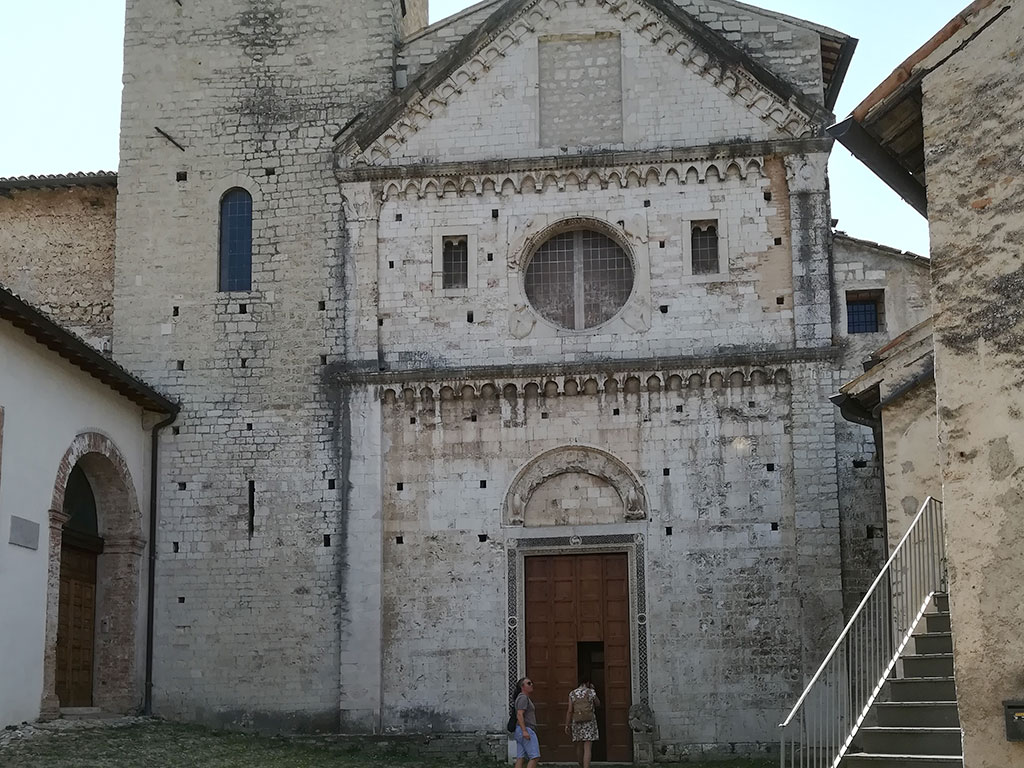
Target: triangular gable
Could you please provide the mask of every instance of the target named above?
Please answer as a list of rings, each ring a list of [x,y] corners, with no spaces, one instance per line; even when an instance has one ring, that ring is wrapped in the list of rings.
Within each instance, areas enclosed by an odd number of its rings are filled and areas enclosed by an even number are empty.
[[[374,112],[358,119],[337,136],[338,165],[386,165],[415,134],[466,90],[503,62],[512,50],[570,2],[579,6],[594,3],[705,82],[727,95],[731,101],[773,126],[778,134],[785,137],[820,136],[832,116],[826,109],[752,59],[747,53],[679,8],[670,0],[508,0],[478,27],[425,70],[409,86],[380,105]]]

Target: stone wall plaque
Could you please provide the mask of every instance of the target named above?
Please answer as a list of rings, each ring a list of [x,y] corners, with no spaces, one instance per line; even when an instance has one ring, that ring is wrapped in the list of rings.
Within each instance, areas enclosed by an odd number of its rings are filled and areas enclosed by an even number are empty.
[[[11,518],[9,544],[33,550],[39,549],[39,540],[40,524],[17,516],[12,515]]]

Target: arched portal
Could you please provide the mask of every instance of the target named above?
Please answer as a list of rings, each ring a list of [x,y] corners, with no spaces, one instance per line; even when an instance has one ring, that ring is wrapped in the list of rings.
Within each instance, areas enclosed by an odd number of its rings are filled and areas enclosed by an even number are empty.
[[[62,531],[56,662],[56,693],[63,707],[93,707],[93,674],[95,630],[97,560],[103,549],[103,540],[99,535],[95,497],[84,471],[76,464],[68,478],[62,510],[67,519]]]
[[[137,671],[136,654],[143,551],[142,520],[134,485],[126,461],[116,445],[103,434],[89,432],[77,436],[58,467],[50,513],[50,559],[42,717],[57,716],[61,707],[95,706],[109,712],[127,712],[138,708],[143,693]]]

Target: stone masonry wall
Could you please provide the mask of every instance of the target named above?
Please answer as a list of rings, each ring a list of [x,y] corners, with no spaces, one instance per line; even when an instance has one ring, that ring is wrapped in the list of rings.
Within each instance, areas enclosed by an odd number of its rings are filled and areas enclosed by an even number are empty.
[[[276,0],[226,0],[200,5],[130,0],[127,13],[115,296],[115,354],[118,361],[182,402],[182,414],[163,440],[160,477],[154,706],[157,714],[239,727],[372,730],[373,699],[342,702],[341,688],[357,691],[378,678],[372,664],[348,664],[350,648],[377,647],[375,627],[353,620],[361,593],[374,590],[378,578],[351,568],[363,543],[350,541],[346,488],[339,478],[348,424],[325,396],[321,377],[328,363],[343,357],[341,304],[347,289],[342,263],[343,232],[341,200],[331,170],[330,138],[356,113],[390,93],[399,0],[293,3]],[[218,206],[223,192],[240,185],[253,196],[253,290],[218,293]]]
[[[820,39],[817,32],[772,13],[758,13],[758,9],[747,5],[719,2],[692,2],[688,0],[675,0],[681,8],[743,49],[760,63],[797,86],[805,93],[820,102],[822,98],[820,48]],[[458,41],[471,32],[501,5],[495,1],[472,6],[461,13],[440,21],[407,40],[399,53],[398,66],[403,77],[409,81]]]
[[[1019,628],[1024,622],[1024,606],[1014,586],[1020,583],[1024,558],[1024,478],[1020,469],[1024,452],[1024,394],[1020,388],[1022,343],[1021,300],[1024,272],[1020,262],[1024,225],[1020,213],[1024,190],[1021,148],[1024,139],[1020,119],[1024,98],[1020,85],[1020,53],[1024,44],[1024,4],[996,1],[934,55],[944,62],[923,79],[923,111],[933,276],[935,359],[939,446],[946,528],[955,671],[965,767],[996,768],[1024,763],[1024,744],[1006,740],[1002,701],[1024,699],[1024,645]],[[961,52],[967,35],[978,35]]]
[[[810,508],[796,501],[798,478],[812,472],[824,479],[835,449],[821,436],[810,443],[794,425],[794,391],[787,370],[665,372],[645,383],[626,375],[615,376],[613,389],[598,370],[539,385],[521,379],[501,391],[482,380],[425,395],[415,388],[385,394],[382,408],[384,556],[384,728],[396,731],[489,729],[505,698],[505,549],[512,538],[550,535],[641,532],[646,536],[648,602],[634,610],[646,614],[651,648],[649,676],[662,756],[686,756],[725,742],[739,743],[739,751],[756,751],[775,740],[775,724],[800,684],[802,637],[806,626],[834,625],[835,605],[819,611],[821,585],[834,584],[826,593],[838,596],[839,574],[822,552],[839,551],[834,518],[809,517]],[[621,503],[616,521],[584,504],[578,524],[566,527],[553,517],[524,528],[503,523],[503,502],[512,479],[530,459],[547,450],[569,445],[594,446],[610,451],[638,475],[651,505],[648,519],[632,524],[623,519]],[[814,584],[815,602],[798,596],[787,585]],[[816,366],[793,365],[792,375],[806,381]],[[816,557],[798,555],[813,537]],[[828,488],[808,488],[816,500],[826,497]],[[437,686],[445,689],[444,706],[437,707]],[[808,617],[800,605],[815,605]],[[601,387],[591,394],[590,379]]]
[[[835,328],[836,340],[842,350],[840,375],[842,384],[863,374],[865,361],[879,348],[928,317],[930,313],[930,277],[927,259],[837,233],[833,240]],[[893,500],[883,498],[883,467],[871,429],[846,421],[836,408],[833,414],[836,426],[837,460],[842,469],[839,473],[843,550],[844,611],[848,617],[860,602],[888,555],[886,542],[895,540],[887,532],[885,508],[892,509]],[[845,296],[848,292],[881,291],[884,297],[884,322],[877,333],[848,333]]]
[[[726,83],[714,86],[699,70],[650,41],[649,36],[623,20],[605,4],[567,4],[549,15],[484,72],[474,71],[473,87],[450,99],[445,109],[429,103],[434,116],[425,127],[389,148],[387,160],[377,163],[394,165],[418,162],[446,162],[587,152],[596,146],[612,149],[644,149],[791,138],[778,124],[763,118],[768,107],[748,108]],[[600,109],[619,108],[622,129],[613,136],[606,132],[582,141],[559,135],[546,136],[541,129],[552,116],[539,113],[546,102],[537,90],[569,90]],[[620,62],[613,62],[614,39],[601,39],[601,48],[609,53],[590,65],[549,70],[542,52],[546,41],[560,35],[618,35]],[[612,80],[599,74],[612,68],[621,80],[620,106],[613,108],[606,92]],[[600,120],[602,115],[590,115],[582,121]],[[456,144],[451,141],[453,134],[462,137]],[[554,83],[544,83],[543,78],[554,78]]]
[[[652,697],[666,751],[734,741],[753,751],[775,741],[775,721],[836,636],[843,602],[836,422],[828,395],[838,389],[826,171],[827,141],[786,137],[695,75],[692,95],[663,105],[660,94],[682,90],[683,70],[668,57],[644,56],[641,37],[623,32],[623,53],[644,75],[624,84],[640,106],[623,151],[657,149],[656,160],[558,162],[550,174],[494,171],[469,162],[452,175],[433,177],[428,167],[337,182],[331,141],[352,117],[391,94],[398,1],[296,4],[280,0],[220,0],[206,8],[130,0],[127,19],[114,322],[116,359],[183,402],[183,412],[162,443],[154,705],[158,714],[237,727],[296,730],[493,732],[504,709],[507,572],[502,569],[510,533],[498,511],[510,478],[540,450],[576,440],[616,452],[642,479],[651,504],[650,518],[611,525],[647,539]],[[551,225],[574,219],[608,231],[629,252],[636,277],[623,311],[592,332],[564,331],[532,314],[521,281],[526,256]],[[455,108],[393,156],[419,164],[538,156],[537,136],[497,119],[494,105],[523,93],[537,42],[533,34],[513,57],[520,70],[499,66],[467,88]],[[254,209],[252,291],[217,292],[218,203],[227,188],[248,189]],[[695,276],[688,267],[691,221],[719,225],[720,273]],[[470,252],[469,287],[447,291],[439,284],[444,237],[465,235]],[[609,24],[607,11],[571,4],[544,35]],[[622,381],[590,388],[580,371],[614,374]],[[690,370],[667,374],[657,358],[691,358]],[[528,367],[558,369],[555,380],[526,381]],[[713,140],[733,142],[728,151],[694,152],[693,145]],[[661,114],[664,131],[649,145],[643,132]],[[691,684],[700,697],[682,702],[677,691]],[[490,366],[491,390],[478,386]]]
[[[684,162],[675,167],[654,167],[667,183],[641,183],[634,175],[625,187],[593,181],[582,189],[573,173],[562,189],[554,182],[537,191],[527,183],[518,194],[511,183],[486,186],[482,194],[398,195],[380,204],[371,185],[346,185],[346,195],[358,212],[351,221],[357,285],[380,287],[353,295],[353,348],[362,360],[379,360],[395,368],[546,362],[627,356],[705,355],[726,350],[790,348],[793,344],[792,274],[788,206],[784,175],[770,170],[782,164],[776,159],[749,161],[740,152],[738,158],[714,163]],[[529,308],[522,289],[522,269],[528,245],[551,225],[580,216],[617,227],[635,262],[636,286],[622,313],[604,326],[585,333],[561,331]],[[436,243],[442,235],[471,235],[472,272],[468,291],[445,292],[434,285]],[[691,221],[710,219],[719,222],[721,271],[718,275],[686,275]],[[594,169],[593,174],[608,177],[609,169]],[[753,162],[742,179],[737,169]],[[761,174],[761,162],[771,171]]]
[[[117,192],[112,186],[82,187],[14,191],[7,195],[0,195],[0,254],[0,282],[99,349],[109,349],[112,330],[115,216]]]

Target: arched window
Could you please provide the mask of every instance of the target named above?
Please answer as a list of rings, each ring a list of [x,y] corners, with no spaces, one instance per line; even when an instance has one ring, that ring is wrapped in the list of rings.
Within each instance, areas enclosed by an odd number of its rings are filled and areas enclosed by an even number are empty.
[[[692,275],[716,274],[720,272],[717,222],[706,221],[708,222],[694,222],[691,226],[691,239]]]
[[[612,318],[625,304],[633,289],[634,271],[631,259],[619,244],[603,233],[587,229],[576,229],[557,234],[544,242],[532,255],[525,272],[525,290],[527,298],[535,310],[552,323],[571,330],[581,330],[597,326]]]
[[[219,291],[247,291],[251,289],[252,258],[252,197],[246,190],[237,187],[227,191],[220,200],[220,218]]]

